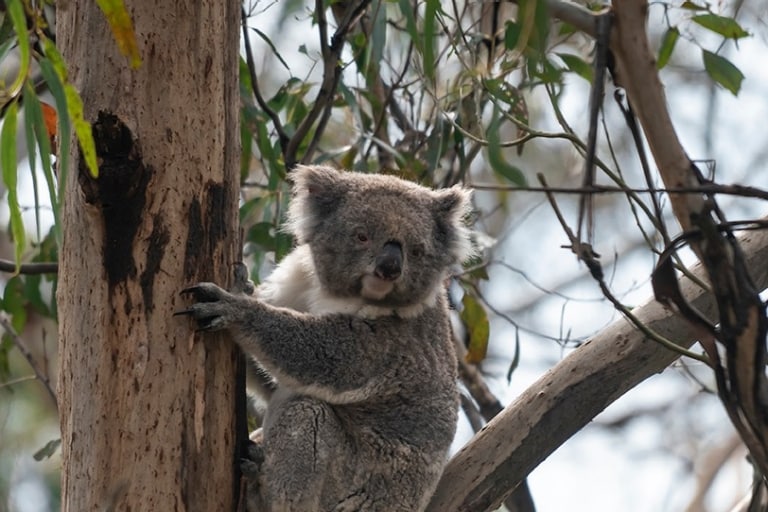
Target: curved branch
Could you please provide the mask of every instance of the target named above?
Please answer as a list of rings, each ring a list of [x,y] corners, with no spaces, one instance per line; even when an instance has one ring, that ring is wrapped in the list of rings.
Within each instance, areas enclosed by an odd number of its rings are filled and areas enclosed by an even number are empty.
[[[550,15],[555,18],[567,23],[571,25],[578,30],[595,38],[597,32],[596,23],[597,17],[606,11],[592,11],[578,4],[569,1],[561,0],[546,0],[546,5]],[[517,4],[518,0],[507,0],[511,3]]]
[[[427,510],[433,512],[449,510],[484,511],[496,508],[530,472],[564,442],[620,396],[648,377],[663,370],[677,358],[678,354],[648,340],[624,319],[619,319],[551,369],[494,419],[450,461]],[[655,331],[690,345],[695,341],[695,328],[682,318],[651,300],[633,311],[638,318]],[[768,286],[768,268],[764,264],[768,256],[768,231],[752,231],[744,234],[740,240],[756,282],[762,287]],[[715,313],[714,299],[684,277],[680,287],[691,304],[711,318]],[[692,270],[697,277],[705,274],[700,264]]]

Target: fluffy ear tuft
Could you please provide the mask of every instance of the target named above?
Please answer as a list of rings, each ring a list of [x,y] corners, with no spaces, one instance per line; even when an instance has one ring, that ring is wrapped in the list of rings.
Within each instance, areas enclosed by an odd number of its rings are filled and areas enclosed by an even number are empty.
[[[336,210],[346,192],[346,183],[341,172],[330,167],[299,165],[291,173],[291,178],[293,182],[293,196],[288,211],[288,220],[285,228],[296,237],[299,244],[306,243],[324,217]]]
[[[457,263],[462,263],[474,256],[476,252],[470,238],[470,231],[465,222],[467,217],[471,212],[471,190],[458,186],[450,187],[452,188],[435,191],[435,216],[439,227],[448,234],[449,244],[449,252]]]

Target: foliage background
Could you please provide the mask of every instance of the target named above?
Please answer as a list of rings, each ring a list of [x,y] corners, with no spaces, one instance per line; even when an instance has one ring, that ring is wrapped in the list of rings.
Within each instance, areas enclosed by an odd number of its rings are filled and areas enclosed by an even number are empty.
[[[486,3],[371,2],[372,15],[352,27],[338,58],[329,60],[315,33],[325,24],[316,14],[325,11],[329,33],[345,23],[343,16],[331,16],[345,4],[337,1],[327,12],[308,2],[288,1],[245,3],[254,62],[241,61],[243,147],[241,215],[246,241],[246,253],[255,278],[266,275],[292,242],[277,229],[286,203],[285,165],[290,158],[329,163],[361,171],[389,171],[438,186],[460,181],[476,188],[478,238],[487,248],[486,259],[453,286],[456,303],[481,305],[479,316],[464,319],[470,328],[489,318],[491,339],[482,369],[497,394],[507,403],[551,365],[618,316],[570,252],[559,247],[567,242],[540,190],[530,190],[540,172],[554,187],[577,188],[582,185],[583,149],[588,127],[588,100],[592,40],[543,16],[542,3],[522,2],[519,16],[510,4],[499,12],[497,51],[488,51],[491,27]],[[751,475],[720,405],[712,393],[712,377],[695,362],[683,362],[624,397],[530,476],[530,485],[539,510],[562,510],[565,503],[580,510],[682,510],[694,503],[709,467],[724,466],[701,510],[723,510],[748,491]],[[710,170],[719,182],[761,186],[765,181],[766,135],[759,129],[768,112],[764,96],[768,76],[759,63],[766,47],[766,27],[760,1],[653,4],[649,29],[663,56],[676,29],[680,34],[662,74],[671,110],[688,152],[697,160],[713,160]],[[55,281],[50,277],[5,274],[2,307],[19,337],[6,333],[0,352],[0,510],[57,510],[58,452],[37,462],[31,455],[58,437],[56,412],[44,387],[35,377],[19,346],[25,345],[45,376],[55,372]],[[3,163],[7,229],[0,254],[11,261],[56,261],[55,196],[46,193],[44,183],[55,180],[44,160],[45,138],[22,108],[13,145],[18,187]],[[609,271],[611,289],[626,305],[637,305],[650,295],[648,279],[656,258],[638,226],[651,233],[652,219],[637,216],[622,194],[602,194],[595,197],[595,248]],[[645,187],[630,135],[608,86],[598,156],[631,187]],[[21,66],[8,16],[4,16],[0,56],[0,74],[8,83]],[[765,214],[762,202],[734,197],[720,203],[731,218],[754,218]],[[41,87],[40,99],[59,108],[66,80],[61,66],[44,76],[54,96]],[[727,57],[748,77],[741,84],[735,71],[706,69],[703,50]],[[577,218],[579,195],[561,194],[557,201],[569,219]],[[323,79],[341,62],[339,92],[323,96]],[[749,38],[729,25],[713,25],[696,16],[733,16]],[[472,434],[468,421],[462,422],[457,447]],[[77,112],[59,109],[63,124],[77,119]],[[55,64],[55,54],[41,42],[40,54]],[[2,161],[10,160],[10,139],[5,136]],[[45,65],[29,71],[30,82],[44,74]],[[3,97],[5,120],[15,97]],[[45,42],[46,28],[30,39]],[[598,183],[616,184],[602,172]],[[254,97],[254,77],[263,103]],[[318,108],[314,124],[305,122]]]

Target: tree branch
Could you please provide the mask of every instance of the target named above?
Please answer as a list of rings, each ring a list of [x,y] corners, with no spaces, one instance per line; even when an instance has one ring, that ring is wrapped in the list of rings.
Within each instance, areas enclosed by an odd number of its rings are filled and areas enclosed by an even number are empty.
[[[36,360],[24,341],[15,331],[9,320],[4,316],[0,316],[0,324],[13,343],[25,358],[32,369],[36,377],[43,385],[53,402],[55,407],[57,404],[57,398],[47,374],[38,365]]]
[[[678,221],[686,232],[697,230],[700,235],[690,240],[690,247],[704,265],[718,305],[719,315],[712,324],[718,324],[717,339],[726,350],[724,368],[719,363],[715,368],[719,395],[731,420],[749,449],[755,465],[765,479],[768,475],[768,383],[765,373],[768,320],[762,299],[745,262],[743,251],[730,231],[721,229],[725,219],[713,195],[702,194],[670,194],[670,203]],[[648,0],[628,0],[614,3],[613,9],[616,28],[611,39],[611,47],[614,52],[618,82],[626,89],[630,104],[639,119],[663,181],[667,187],[695,187],[708,181],[686,154],[674,129],[666,104],[666,100],[646,34]],[[718,351],[712,347],[710,356],[714,361]]]
[[[546,0],[547,8],[551,16],[569,24],[578,30],[594,38],[597,32],[596,23],[596,18],[606,11],[592,11],[578,4],[572,2],[561,0]],[[517,4],[518,0],[507,0],[511,3]]]
[[[614,401],[646,378],[663,370],[677,358],[678,354],[648,340],[622,317],[551,369],[494,419],[450,461],[427,510],[431,512],[441,512],[446,510],[483,511],[496,508],[528,474],[558,447]],[[633,311],[638,318],[652,329],[689,346],[695,338],[695,328],[682,318],[651,300]],[[754,231],[743,234],[740,240],[757,284],[762,287],[768,286],[768,268],[764,264],[768,256],[768,231]],[[700,311],[710,317],[716,314],[714,299],[684,277],[681,287],[688,300]],[[700,263],[692,271],[697,276],[705,275]]]
[[[261,94],[258,84],[258,79],[257,75],[249,38],[246,13],[244,7],[241,10],[242,31],[245,50],[246,61],[253,93],[258,105],[262,109],[272,122],[282,150],[285,154],[289,140],[278,114],[270,107]]]
[[[285,163],[288,170],[292,169],[298,161],[297,152],[302,142],[311,129],[315,122],[319,119],[318,125],[315,130],[315,135],[309,144],[306,152],[300,161],[304,163],[309,163],[325,126],[329,118],[333,104],[333,98],[341,76],[342,67],[340,61],[346,35],[360,18],[372,0],[360,0],[354,7],[349,6],[346,15],[329,41],[327,35],[328,24],[326,19],[324,1],[317,0],[315,11],[317,17],[323,63],[323,78],[317,95],[312,104],[312,108],[297,128],[287,145],[284,154]]]
[[[54,262],[33,262],[31,263],[22,263],[18,269],[18,273],[28,275],[53,274],[58,273],[58,263]],[[15,262],[3,259],[0,259],[0,271],[10,273],[17,273],[17,268]]]

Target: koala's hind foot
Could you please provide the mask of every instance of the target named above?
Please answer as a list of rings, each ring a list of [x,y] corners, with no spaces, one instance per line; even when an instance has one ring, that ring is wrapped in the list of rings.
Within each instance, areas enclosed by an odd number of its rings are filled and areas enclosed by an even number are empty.
[[[264,476],[263,472],[264,454],[263,447],[261,444],[250,441],[244,451],[245,456],[241,461],[240,468],[241,466],[242,475],[246,485],[246,508],[247,512],[267,512],[268,510],[264,496]]]
[[[240,465],[242,473],[250,480],[257,480],[261,477],[263,464],[265,459],[263,444],[260,442],[249,441],[246,448]]]

